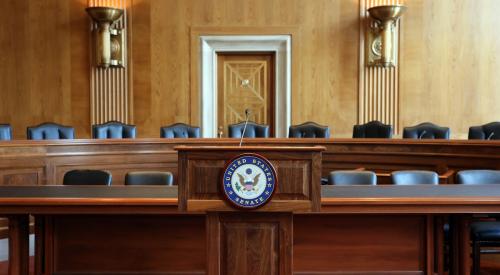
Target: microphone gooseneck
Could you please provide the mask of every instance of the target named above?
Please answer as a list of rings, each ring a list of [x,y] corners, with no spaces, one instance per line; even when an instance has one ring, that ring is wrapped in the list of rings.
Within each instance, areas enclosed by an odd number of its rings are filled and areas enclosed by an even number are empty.
[[[422,132],[418,137],[418,139],[422,139],[423,137],[427,132],[425,130],[423,131]]]
[[[244,126],[240,140],[239,147],[243,146],[242,145],[243,140],[246,130],[250,114],[250,110],[249,109],[245,109],[245,122]]]

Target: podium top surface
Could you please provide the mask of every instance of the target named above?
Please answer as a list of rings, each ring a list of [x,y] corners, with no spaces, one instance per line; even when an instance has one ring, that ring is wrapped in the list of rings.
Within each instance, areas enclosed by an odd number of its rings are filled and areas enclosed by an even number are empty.
[[[304,152],[308,151],[317,152],[325,151],[327,149],[323,146],[254,146],[256,145],[250,146],[192,146],[181,145],[173,148],[178,151],[254,151],[252,152],[259,151],[300,151]]]

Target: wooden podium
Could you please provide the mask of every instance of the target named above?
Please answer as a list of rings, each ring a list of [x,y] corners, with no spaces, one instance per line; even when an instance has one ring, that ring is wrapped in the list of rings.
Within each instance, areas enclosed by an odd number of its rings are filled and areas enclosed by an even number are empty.
[[[178,146],[178,176],[179,188],[178,199],[180,211],[207,213],[207,274],[293,274],[293,212],[320,211],[321,154],[325,147],[266,147],[250,146],[240,147],[228,146],[214,147],[192,146]],[[255,210],[238,209],[229,203],[222,190],[222,175],[228,162],[243,153],[255,153],[265,158],[275,167],[277,182],[274,193],[267,204]]]

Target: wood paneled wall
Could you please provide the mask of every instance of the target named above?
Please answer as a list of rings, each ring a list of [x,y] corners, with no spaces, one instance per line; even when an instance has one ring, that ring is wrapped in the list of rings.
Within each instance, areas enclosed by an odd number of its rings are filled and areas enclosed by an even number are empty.
[[[0,122],[12,124],[14,138],[22,139],[26,137],[26,127],[48,121],[76,126],[76,137],[89,137],[89,83],[89,20],[84,10],[88,0],[0,0]]]
[[[442,0],[438,1],[420,0],[406,1],[408,9],[403,22],[401,32],[400,61],[400,113],[402,125],[412,125],[425,121],[430,121],[451,127],[452,138],[467,138],[468,127],[494,121],[500,121],[500,57],[500,18],[498,14],[500,7],[500,0]]]
[[[139,136],[158,136],[160,125],[181,122],[199,123],[199,116],[192,116],[198,111],[190,109],[190,102],[195,99],[190,97],[190,71],[190,29],[198,27],[217,27],[219,32],[239,32],[243,34],[253,34],[252,29],[278,28],[298,29],[300,38],[292,37],[292,43],[298,43],[298,59],[292,60],[292,123],[301,123],[309,120],[331,125],[334,135],[351,135],[352,127],[357,121],[358,49],[359,15],[359,5],[358,1],[334,0],[240,0],[191,0],[173,1],[133,0],[132,22],[134,111],[134,122],[142,127],[137,131]]]
[[[138,137],[157,137],[161,125],[177,122],[199,123],[191,78],[193,60],[191,54],[191,32],[193,28],[206,27],[224,32],[229,29],[245,33],[264,28],[297,30],[292,41],[298,52],[292,63],[292,124],[311,120],[330,125],[334,137],[350,137],[353,124],[379,118],[395,124],[399,128],[427,121],[451,127],[453,138],[465,137],[469,126],[500,119],[500,109],[495,105],[500,99],[498,71],[500,64],[497,54],[500,49],[500,20],[494,12],[500,9],[500,2],[493,0],[420,0],[402,1],[409,7],[401,22],[399,67],[391,72],[362,68],[363,38],[361,23],[363,5],[384,4],[394,0],[125,0],[110,0],[111,4],[124,5],[127,9],[128,59],[127,69],[104,72],[91,67],[90,20],[84,10],[91,2],[84,0],[0,0],[0,50],[4,53],[0,59],[0,122],[13,124],[15,138],[25,138],[25,128],[48,120],[75,126],[77,138],[90,137],[90,123],[125,116],[138,126]]]

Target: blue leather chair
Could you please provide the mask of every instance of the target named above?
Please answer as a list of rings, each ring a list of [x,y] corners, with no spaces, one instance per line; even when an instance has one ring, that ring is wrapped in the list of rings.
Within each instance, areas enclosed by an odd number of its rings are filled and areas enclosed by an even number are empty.
[[[107,186],[111,185],[112,177],[110,173],[106,171],[96,170],[72,170],[65,173],[63,180],[63,185],[103,185]]]
[[[391,125],[384,124],[379,121],[371,121],[365,124],[357,125],[353,126],[353,138],[392,138],[393,130]]]
[[[59,139],[74,139],[74,127],[66,126],[54,123],[47,123],[43,123],[36,126],[32,126],[27,128],[27,139],[32,140],[38,140]]]
[[[136,134],[136,125],[130,125],[116,121],[111,121],[103,124],[92,125],[92,137],[98,139],[107,139],[114,138],[118,139],[125,138],[135,138]]]
[[[438,185],[439,183],[439,177],[437,173],[432,171],[410,170],[406,171],[396,171],[391,173],[391,178],[394,185],[417,185],[421,184]]]
[[[480,255],[482,251],[480,247],[500,247],[500,221],[477,221],[471,223],[471,233],[473,261],[473,274],[478,275],[480,274]],[[500,184],[500,170],[464,170],[457,173],[457,183],[460,184],[472,185],[493,184]],[[500,254],[500,250],[487,249],[489,253],[495,252]]]
[[[415,126],[409,127],[405,127],[403,130],[403,138],[420,139],[450,139],[450,129],[447,127],[442,127],[429,122],[425,122],[427,123],[422,123]]]
[[[164,185],[169,186],[173,185],[173,177],[172,173],[168,172],[154,171],[140,171],[136,172],[130,172],[126,174],[125,181],[125,185]]]
[[[268,138],[270,130],[269,129],[269,125],[259,124],[252,122],[249,121],[246,128],[244,136],[246,138]],[[228,126],[229,132],[229,137],[234,138],[241,138],[243,131],[245,123],[241,122],[236,124],[232,124]]]
[[[328,181],[330,185],[377,185],[377,178],[375,173],[370,171],[340,170],[342,171],[334,171],[329,174]]]
[[[177,123],[167,126],[161,127],[160,130],[160,137],[165,138],[199,138],[200,136],[200,128],[182,123]]]
[[[493,140],[500,140],[500,122],[493,122],[479,126],[473,126],[469,128],[469,132],[468,137],[470,139]]]
[[[10,125],[8,124],[0,124],[0,140],[11,140],[12,138],[12,130]]]
[[[318,124],[314,122],[305,122],[305,123],[298,125],[294,125],[289,127],[289,138],[329,138],[330,136],[330,130],[328,126],[323,126]]]

